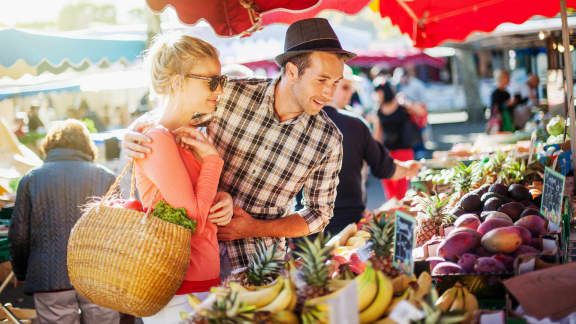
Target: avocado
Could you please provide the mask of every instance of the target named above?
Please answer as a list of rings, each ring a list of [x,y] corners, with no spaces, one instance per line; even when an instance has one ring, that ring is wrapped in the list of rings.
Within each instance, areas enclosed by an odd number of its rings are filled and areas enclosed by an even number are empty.
[[[516,201],[532,200],[532,196],[529,191],[526,187],[520,184],[513,184],[509,187],[508,192],[510,197]]]
[[[489,189],[488,192],[495,192],[505,197],[509,196],[508,195],[508,189],[506,185],[498,183],[494,183],[496,184],[492,184]]]
[[[482,208],[482,203],[480,198],[481,197],[476,194],[472,193],[467,193],[469,194],[464,195],[460,201],[460,205],[465,211],[470,212],[475,211],[481,208]]]
[[[499,212],[502,212],[508,215],[514,221],[518,220],[519,219],[521,214],[524,210],[525,208],[523,204],[518,202],[510,202],[505,204],[504,204],[499,208],[498,209]]]
[[[495,198],[492,198],[488,199],[484,205],[483,211],[497,211],[505,202],[505,201],[499,198],[493,197]]]

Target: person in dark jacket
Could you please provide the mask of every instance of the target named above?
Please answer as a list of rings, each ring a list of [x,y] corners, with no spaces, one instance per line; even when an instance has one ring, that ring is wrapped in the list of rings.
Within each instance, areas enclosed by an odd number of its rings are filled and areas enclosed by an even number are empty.
[[[375,91],[378,97],[379,108],[377,112],[377,122],[374,123],[374,138],[381,143],[390,151],[390,155],[395,159],[401,161],[409,161],[414,159],[414,152],[413,148],[422,138],[421,132],[419,128],[413,120],[410,110],[397,102],[395,91],[388,81],[376,87]],[[382,182],[387,199],[395,198],[399,200],[403,198],[408,188],[408,181],[403,177],[398,179],[383,179]]]
[[[42,150],[47,155],[42,166],[27,173],[21,180],[18,187],[16,201],[9,232],[13,270],[18,281],[24,283],[25,293],[34,295],[35,306],[40,323],[119,323],[119,312],[95,305],[75,292],[70,282],[67,269],[67,246],[71,230],[81,215],[81,207],[92,197],[103,196],[115,180],[114,174],[94,163],[96,148],[89,136],[87,128],[80,121],[68,120],[52,128],[42,144]]]
[[[366,121],[350,112],[346,109],[354,92],[353,83],[355,79],[351,69],[345,65],[343,78],[336,87],[332,101],[323,110],[335,124],[343,135],[343,160],[339,178],[333,218],[324,230],[335,235],[350,223],[358,222],[363,216],[366,205],[364,196],[365,188],[362,176],[362,169],[365,162],[369,165],[372,173],[376,178],[397,179],[417,176],[421,165],[415,161],[400,162],[392,158],[387,149],[373,138]]]

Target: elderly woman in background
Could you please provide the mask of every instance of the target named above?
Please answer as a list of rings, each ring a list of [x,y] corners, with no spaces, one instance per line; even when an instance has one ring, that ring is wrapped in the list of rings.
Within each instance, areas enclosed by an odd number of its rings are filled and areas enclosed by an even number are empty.
[[[18,186],[16,202],[9,233],[13,269],[18,281],[25,282],[24,291],[28,294],[33,294],[39,323],[119,323],[119,313],[96,305],[76,293],[70,282],[67,269],[67,246],[71,230],[81,215],[81,206],[85,204],[89,198],[104,195],[115,179],[113,173],[94,163],[96,149],[84,124],[75,120],[67,120],[52,128],[42,144],[42,149],[46,157],[42,166],[31,171],[22,178]]]

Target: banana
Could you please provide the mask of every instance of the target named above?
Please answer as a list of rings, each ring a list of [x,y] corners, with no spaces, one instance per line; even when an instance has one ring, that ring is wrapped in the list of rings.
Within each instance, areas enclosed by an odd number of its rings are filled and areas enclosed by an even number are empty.
[[[420,300],[428,294],[432,286],[432,278],[428,272],[422,272],[419,277],[417,281],[418,285],[418,289],[417,289],[415,294],[417,300]]]
[[[375,269],[368,265],[363,273],[357,277],[355,279],[357,283],[358,305],[358,310],[361,311],[363,310],[371,304],[376,296],[378,291],[376,273]]]
[[[367,307],[364,311],[360,312],[359,317],[362,324],[366,323],[370,323],[375,321],[381,317],[385,312],[389,305],[392,299],[393,293],[393,286],[391,280],[387,277],[381,272],[377,271],[378,292],[372,304]]]
[[[292,293],[291,300],[286,310],[291,311],[293,311],[296,307],[298,296],[296,292],[296,288],[294,284],[290,278],[287,278],[286,281],[288,281],[290,285],[291,291]]]
[[[283,280],[283,287],[279,294],[277,294],[276,298],[269,303],[265,304],[266,305],[258,309],[261,311],[268,311],[273,313],[285,310],[290,306],[294,292],[290,284],[289,280]]]
[[[454,301],[451,306],[449,310],[450,311],[464,310],[465,308],[465,299],[464,293],[461,287],[459,287],[458,289],[457,287],[457,292]]]
[[[254,306],[258,308],[262,307],[270,303],[275,300],[284,286],[285,286],[283,277],[279,276],[275,283],[265,288],[254,290],[249,290],[237,283],[233,282],[230,283],[230,289],[234,292],[238,292],[238,300],[242,302],[245,305]]]
[[[435,304],[437,306],[444,312],[447,312],[450,308],[454,301],[455,300],[458,289],[457,287],[452,287],[444,292],[438,299]]]
[[[286,310],[278,312],[272,315],[274,323],[281,324],[299,324],[299,320],[295,313],[291,311]]]
[[[408,289],[409,285],[412,280],[412,279],[405,274],[404,275],[403,273],[398,276],[392,280],[393,285],[395,294],[405,292],[407,288]]]
[[[386,317],[382,319],[375,322],[373,323],[376,324],[397,324],[397,322],[388,317]]]
[[[471,294],[465,286],[463,289],[465,296],[465,307],[466,313],[467,311],[466,317],[468,321],[472,320],[474,316],[474,314],[479,308],[479,304],[477,298],[472,293]]]

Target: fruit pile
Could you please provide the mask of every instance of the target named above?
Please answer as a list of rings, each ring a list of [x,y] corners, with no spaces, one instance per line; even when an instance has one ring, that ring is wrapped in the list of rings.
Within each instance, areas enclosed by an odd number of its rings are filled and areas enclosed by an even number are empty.
[[[513,273],[513,264],[516,257],[526,254],[538,254],[542,252],[540,236],[546,233],[548,229],[548,221],[542,216],[537,208],[541,197],[538,189],[530,190],[522,185],[514,184],[508,186],[501,184],[494,184],[489,186],[484,186],[465,195],[460,201],[457,208],[462,209],[454,223],[454,228],[444,239],[436,239],[440,244],[438,248],[438,257],[429,258],[433,275],[440,275],[466,273],[490,274],[495,273]]]

